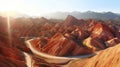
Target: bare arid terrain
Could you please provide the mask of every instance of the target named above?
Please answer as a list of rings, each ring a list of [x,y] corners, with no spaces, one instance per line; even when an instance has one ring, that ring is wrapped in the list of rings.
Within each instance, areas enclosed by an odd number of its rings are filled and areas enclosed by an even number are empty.
[[[119,58],[120,52],[120,21],[116,20],[108,20],[88,19],[78,19],[70,15],[69,14],[65,20],[51,19],[47,19],[43,17],[39,18],[22,18],[24,17],[18,18],[10,19],[8,24],[8,19],[4,17],[0,17],[0,67],[32,67],[27,65],[27,60],[25,59],[25,55],[23,52],[27,53],[30,57],[31,61],[30,65],[33,67],[119,67],[120,65],[120,56]],[[78,56],[83,56],[90,55],[90,54],[94,54],[93,55],[85,57],[80,57]],[[28,45],[24,42],[29,41],[30,44]]]

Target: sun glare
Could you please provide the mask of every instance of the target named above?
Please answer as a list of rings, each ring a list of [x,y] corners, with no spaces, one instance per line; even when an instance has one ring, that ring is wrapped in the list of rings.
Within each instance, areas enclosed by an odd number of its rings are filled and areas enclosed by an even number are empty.
[[[0,0],[0,10],[3,11],[12,11],[18,8],[19,5],[17,4],[19,4],[18,1],[19,0]]]
[[[0,11],[2,11],[4,16],[8,17],[7,18],[7,22],[8,30],[8,36],[10,45],[12,46],[11,43],[12,42],[11,35],[11,27],[10,16],[14,16],[14,11],[16,11],[19,7],[20,1],[18,0],[0,0]]]
[[[12,48],[12,44],[10,43],[12,43],[11,34],[11,27],[10,29],[11,26],[9,14],[7,14],[7,20],[8,32],[9,43]]]
[[[10,13],[8,14],[10,15],[14,15],[14,11],[17,11],[20,7],[21,1],[19,0],[0,0],[0,11],[6,13],[4,12],[8,12],[6,14]]]

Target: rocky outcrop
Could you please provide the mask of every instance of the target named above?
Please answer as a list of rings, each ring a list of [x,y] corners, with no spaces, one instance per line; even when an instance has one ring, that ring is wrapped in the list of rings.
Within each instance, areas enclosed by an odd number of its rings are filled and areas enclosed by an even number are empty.
[[[120,33],[118,30],[119,27],[115,27],[115,25],[112,25],[112,20],[110,24],[108,23],[107,25],[107,22],[90,19],[86,20],[82,19],[77,19],[74,17],[69,15],[63,22],[53,22],[43,17],[41,18],[19,18],[11,20],[10,19],[11,25],[10,30],[9,32],[8,32],[8,28],[7,23],[5,18],[0,18],[0,51],[1,55],[0,57],[2,57],[1,60],[4,60],[2,59],[4,56],[4,59],[8,58],[7,61],[8,62],[12,60],[14,64],[15,60],[17,63],[17,61],[21,63],[21,61],[24,62],[24,56],[21,55],[21,51],[24,51],[30,53],[30,49],[26,47],[24,41],[28,39],[33,39],[32,44],[34,48],[35,46],[35,50],[38,50],[38,52],[45,52],[45,53],[57,56],[72,56],[89,54],[94,52],[102,50],[107,52],[106,49],[106,48],[111,47],[109,48],[116,46],[119,42],[120,44]],[[86,62],[87,64],[87,61],[83,61]],[[10,34],[7,33],[10,32]],[[100,52],[101,54],[103,53],[101,52]],[[35,40],[34,38],[35,36]],[[11,62],[10,64],[12,64]],[[10,37],[12,38],[9,38]],[[36,38],[37,37],[39,38]],[[2,65],[2,62],[1,63]]]
[[[113,36],[111,29],[109,27],[102,23],[97,23],[94,27],[92,31],[91,37],[94,38],[98,38],[103,40],[104,41],[110,40],[110,39],[114,38],[114,34]]]
[[[73,39],[81,41],[79,40],[83,40],[89,36],[89,35],[90,34],[85,31],[79,28],[76,28],[75,30],[71,32],[71,37],[72,35]]]
[[[0,51],[2,55],[8,57],[12,59],[23,61],[25,61],[24,57],[21,51],[17,49],[12,47],[13,48],[9,47],[5,47],[1,45],[0,46]]]
[[[85,45],[85,46],[90,48],[96,51],[97,50],[105,49],[106,47],[104,43],[104,42],[97,38],[93,38],[89,37],[83,41],[83,45]]]
[[[78,19],[77,19],[74,17],[70,15],[69,14],[65,20],[63,25],[66,26],[77,25]]]
[[[106,46],[111,47],[117,45],[119,42],[120,44],[120,39],[118,38],[114,38],[112,39],[111,39],[105,42],[106,44]]]
[[[101,51],[95,56],[91,58],[82,60],[83,61],[79,60],[76,60],[71,62],[68,67],[119,67],[120,65],[120,59],[119,61],[120,57],[119,54],[120,56],[120,49],[119,51],[120,45],[120,44],[115,45],[117,46],[111,47],[109,48]]]
[[[49,40],[45,47],[41,48],[44,49],[42,51],[49,54],[54,55],[62,56],[73,55],[77,55],[87,53],[85,54],[93,52],[89,49],[86,49],[83,47],[78,46],[75,42],[71,40],[64,37],[61,33],[58,33],[54,35],[50,40],[50,42]]]
[[[6,57],[1,54],[0,55],[0,67],[27,67],[24,61],[20,61]]]
[[[23,53],[19,50],[17,48],[9,47],[5,47],[5,46],[0,44],[0,66],[3,67],[26,67],[25,59]]]
[[[65,56],[80,55],[88,54],[92,53],[92,49],[88,48],[89,47],[81,46],[79,45],[69,38],[64,37],[61,33],[57,33],[50,39],[49,40],[46,44],[43,45],[45,46],[42,46],[41,41],[39,38],[32,40],[31,43],[36,49],[37,50],[38,50],[51,55],[61,56]]]

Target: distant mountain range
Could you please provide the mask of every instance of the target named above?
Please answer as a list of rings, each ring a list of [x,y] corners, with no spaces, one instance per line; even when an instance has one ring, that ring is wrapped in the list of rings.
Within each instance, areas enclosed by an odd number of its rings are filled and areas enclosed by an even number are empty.
[[[56,12],[47,14],[40,16],[32,16],[33,17],[44,17],[48,19],[64,19],[69,15],[71,15],[77,18],[78,19],[100,19],[104,20],[111,19],[120,19],[120,14],[111,12],[95,12],[91,11],[83,12],[73,11],[75,12]],[[10,12],[10,16],[13,17],[32,17],[28,15],[17,12]],[[0,15],[6,17],[8,12],[0,12]]]
[[[78,19],[91,19],[89,18],[96,19],[100,19],[104,20],[111,19],[120,19],[120,14],[115,13],[111,12],[102,12],[100,13],[91,11],[83,12],[79,12],[76,11],[72,12],[57,12],[45,15],[44,17],[49,18],[61,19],[65,19],[68,15],[71,15],[77,18]]]

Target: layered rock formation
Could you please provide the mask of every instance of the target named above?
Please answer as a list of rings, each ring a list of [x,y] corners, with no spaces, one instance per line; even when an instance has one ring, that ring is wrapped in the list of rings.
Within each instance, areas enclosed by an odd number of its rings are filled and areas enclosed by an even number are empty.
[[[95,56],[91,58],[82,60],[81,62],[81,60],[77,60],[73,61],[69,64],[68,65],[67,67],[119,67],[120,66],[120,62],[119,58],[120,60],[119,54],[120,56],[120,49],[119,51],[120,45],[120,44],[115,45],[117,46],[111,47],[109,48],[101,51]]]
[[[11,63],[7,65],[9,66],[10,64],[14,64],[11,67],[15,67],[14,66],[15,63],[16,67],[18,64],[22,65],[24,65],[19,67],[24,67],[25,65],[25,61],[22,55],[21,51],[24,51],[30,53],[30,49],[26,47],[24,42],[25,40],[38,37],[38,39],[33,40],[32,45],[38,50],[45,53],[57,56],[73,56],[89,54],[98,51],[103,50],[105,50],[96,56],[96,58],[100,56],[101,56],[105,57],[102,55],[106,53],[110,46],[110,52],[108,53],[112,52],[112,49],[115,50],[117,44],[120,43],[120,36],[119,27],[116,27],[114,24],[110,23],[110,24],[106,21],[100,21],[91,19],[85,20],[81,19],[77,19],[74,17],[69,15],[65,20],[66,21],[58,22],[52,22],[49,20],[43,17],[41,18],[19,18],[11,20],[10,19],[11,25],[10,30],[11,34],[9,34],[6,20],[8,19],[4,18],[0,18],[0,53],[1,51],[0,57],[0,61],[4,61],[5,62],[0,62],[0,66],[7,67],[7,66],[3,66],[7,64],[6,63],[10,62]],[[94,59],[94,57],[89,60],[84,61],[83,64],[86,63],[90,62],[90,60]],[[81,62],[78,64],[81,67],[82,67]],[[101,59],[97,59],[98,62]],[[113,46],[114,48],[114,49],[112,48]],[[98,64],[97,61],[96,64]],[[103,66],[105,66],[104,63]],[[109,56],[112,57],[114,56]],[[75,66],[78,67],[79,67],[79,66]],[[107,51],[106,49],[107,47]],[[111,57],[110,59],[112,59]],[[11,62],[9,61],[13,61]],[[101,60],[100,62],[102,62]],[[10,37],[12,38],[9,38]],[[95,60],[96,62],[96,59]],[[107,64],[107,61],[106,62]]]
[[[97,23],[94,27],[92,31],[91,37],[94,38],[98,38],[103,40],[104,41],[110,40],[110,39],[114,38],[114,34],[113,36],[111,29],[109,27],[102,23]]]
[[[70,15],[68,15],[68,16],[65,20],[63,25],[68,26],[73,25],[77,25],[78,21],[79,20],[74,17]]]
[[[74,24],[72,24],[72,23],[79,22],[77,19],[71,16],[68,16],[64,22],[66,26],[70,26],[68,28],[64,29],[61,30],[65,31],[67,32],[61,33],[61,35],[56,34],[51,38],[49,40],[47,46],[43,48],[44,51],[44,53],[46,48],[46,51],[51,51],[51,52],[47,52],[45,53],[51,54],[52,51],[53,50],[54,51],[54,49],[58,47],[59,47],[60,43],[59,45],[59,42],[63,44],[61,40],[59,39],[62,38],[70,40],[67,42],[72,42],[71,41],[75,42],[74,46],[76,46],[77,44],[78,47],[76,47],[77,48],[73,54],[74,55],[78,55],[83,54],[81,53],[79,53],[79,49],[78,48],[79,46],[80,50],[82,47],[83,51],[80,51],[81,52],[85,53],[86,54],[85,50],[84,52],[85,48],[87,51],[87,47],[91,52],[92,53],[94,51],[96,51],[104,49],[108,47],[112,46],[113,44],[111,45],[109,42],[111,41],[108,41],[116,37],[117,36],[113,33],[115,33],[118,31],[114,32],[116,31],[113,32],[113,29],[112,29],[105,24],[101,22],[95,23],[94,22],[96,21],[90,20],[89,24],[90,23],[89,27],[86,26],[86,28],[91,29],[91,30],[92,31],[88,30],[81,29],[81,27],[77,26]],[[118,37],[117,41],[112,42],[114,43],[115,44],[114,45],[118,43],[119,43],[119,39]],[[75,25],[75,29],[71,29],[70,27],[74,27],[70,25]],[[61,50],[57,50],[55,51],[57,52],[58,51],[59,54],[59,52]],[[71,50],[75,48],[74,47],[72,47]],[[57,55],[59,56],[60,55],[58,54],[54,54]],[[82,23],[83,22],[79,23],[82,24]],[[62,35],[63,33],[64,35],[64,36]],[[69,45],[68,49],[70,47]],[[64,41],[66,42],[68,41]],[[66,46],[65,44],[64,46]],[[54,52],[52,52],[54,53],[56,53]],[[88,53],[89,55],[89,52]]]
[[[22,52],[22,51],[19,50],[19,49],[12,47],[13,48],[9,47],[6,47],[2,44],[0,44],[0,67],[26,67],[26,64],[24,56]]]

